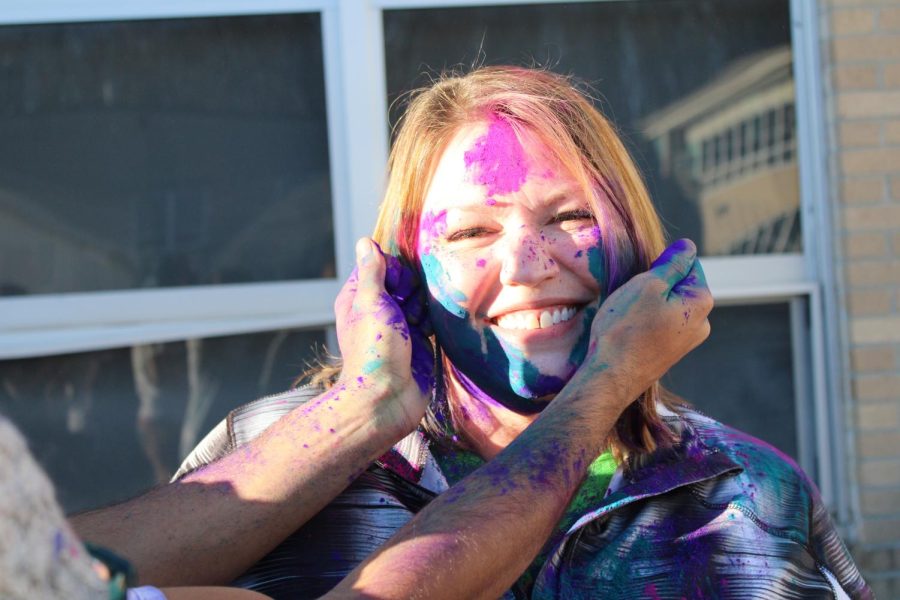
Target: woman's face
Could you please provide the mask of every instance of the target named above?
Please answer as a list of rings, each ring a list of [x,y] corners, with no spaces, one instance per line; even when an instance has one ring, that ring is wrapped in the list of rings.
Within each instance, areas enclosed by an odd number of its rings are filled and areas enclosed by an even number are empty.
[[[603,279],[599,229],[582,190],[547,148],[535,137],[526,133],[520,143],[508,122],[497,117],[465,127],[456,135],[441,157],[427,193],[420,222],[418,252],[430,296],[429,312],[438,342],[455,368],[491,398],[520,413],[536,413],[561,389],[584,359]]]

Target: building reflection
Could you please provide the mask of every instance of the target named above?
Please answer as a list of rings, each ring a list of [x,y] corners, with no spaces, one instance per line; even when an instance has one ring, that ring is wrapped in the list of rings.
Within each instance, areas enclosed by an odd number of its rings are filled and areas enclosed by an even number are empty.
[[[673,178],[686,196],[696,202],[702,221],[702,246],[704,254],[713,255],[799,252],[801,247],[798,174],[796,158],[795,96],[790,46],[784,46],[751,55],[735,62],[705,86],[643,119],[641,128],[656,150],[663,177]]]

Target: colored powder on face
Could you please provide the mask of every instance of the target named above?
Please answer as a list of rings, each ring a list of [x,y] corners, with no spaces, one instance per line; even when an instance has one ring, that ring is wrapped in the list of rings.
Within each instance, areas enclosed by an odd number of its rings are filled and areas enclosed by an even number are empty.
[[[464,153],[465,165],[474,182],[487,187],[487,195],[490,197],[518,191],[525,182],[528,174],[525,154],[512,126],[505,120],[492,114],[487,132],[476,140],[470,150]]]
[[[486,260],[484,259],[478,259],[476,262],[476,266],[479,268],[484,268],[486,265]]]
[[[418,252],[420,256],[430,255],[432,251],[432,244],[440,239],[446,233],[447,227],[447,211],[443,210],[436,214],[429,211],[423,213],[420,220]]]
[[[582,333],[572,350],[568,359],[569,364],[578,367],[584,362],[589,348],[591,329],[593,321],[598,309],[593,306],[587,306],[584,310]]]
[[[488,206],[494,206],[498,203],[497,202],[494,198],[487,198],[486,202],[485,200],[485,205]]]
[[[451,285],[450,280],[439,260],[432,254],[421,256],[421,263],[424,275],[431,295],[449,312],[459,318],[467,318],[469,312],[459,304],[466,301],[466,296]]]

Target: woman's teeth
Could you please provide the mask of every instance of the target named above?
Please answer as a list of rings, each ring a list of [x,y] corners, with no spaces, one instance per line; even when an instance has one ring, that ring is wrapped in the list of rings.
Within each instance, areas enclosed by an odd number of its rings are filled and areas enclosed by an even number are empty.
[[[505,329],[524,330],[542,329],[571,319],[578,310],[573,307],[565,307],[552,310],[520,312],[510,313],[497,318],[496,322],[498,326]]]

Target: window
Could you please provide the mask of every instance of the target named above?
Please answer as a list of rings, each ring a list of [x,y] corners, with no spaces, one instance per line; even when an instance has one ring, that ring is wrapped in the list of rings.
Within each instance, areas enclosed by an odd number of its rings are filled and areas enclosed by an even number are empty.
[[[320,23],[318,14],[278,15],[7,26],[0,29],[0,80],[7,82],[0,91],[0,138],[16,141],[0,146],[0,267],[4,279],[0,294],[39,294],[328,278],[335,276],[334,250]]]
[[[322,329],[305,331],[285,330],[244,335],[189,340],[26,359],[0,361],[0,410],[24,432],[32,449],[57,486],[59,500],[68,513],[123,500],[153,486],[168,481],[186,454],[231,409],[256,397],[286,390],[315,357],[314,349],[323,347],[325,335]]]
[[[400,92],[427,82],[420,73],[461,64],[535,61],[594,83],[604,112],[614,120],[635,155],[670,232],[698,240],[718,306],[711,342],[672,373],[670,385],[713,415],[771,436],[814,474],[841,522],[849,513],[842,473],[841,378],[834,355],[840,347],[835,306],[825,290],[832,280],[822,135],[816,3],[810,0],[648,0],[560,3],[460,0],[191,0],[148,2],[9,0],[0,16],[0,131],[7,142],[0,151],[0,326],[0,377],[24,381],[21,369],[69,371],[74,391],[94,368],[98,378],[135,391],[134,355],[188,375],[191,340],[200,340],[211,358],[283,335],[322,341],[333,318],[331,303],[352,262],[354,240],[372,229],[383,180],[391,124],[399,114],[387,108]],[[790,395],[791,403],[768,433],[746,420],[741,405]],[[28,422],[28,410],[17,413],[30,436],[80,417],[67,407]],[[721,384],[716,374],[740,367],[733,389],[725,404],[701,391]],[[133,438],[138,399],[136,390],[115,413]],[[742,366],[717,350],[746,335]],[[67,508],[89,502],[63,482]],[[250,394],[259,365],[238,387]],[[50,450],[47,466],[69,452]],[[751,376],[765,369],[771,376],[762,384]]]

